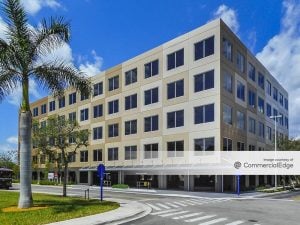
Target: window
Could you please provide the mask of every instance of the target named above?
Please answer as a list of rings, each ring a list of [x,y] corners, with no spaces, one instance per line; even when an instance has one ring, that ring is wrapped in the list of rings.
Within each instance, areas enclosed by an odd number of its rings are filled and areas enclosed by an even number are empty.
[[[61,97],[60,99],[59,97],[59,108],[61,108],[65,107],[65,97]]]
[[[116,147],[112,148],[108,148],[108,161],[113,161],[118,160],[118,148]]]
[[[137,159],[137,146],[125,146],[125,160],[132,160]]]
[[[158,59],[151,62],[144,65],[145,73],[145,79],[153,76],[158,75],[159,71],[159,60]]]
[[[237,98],[243,101],[245,101],[245,86],[242,82],[238,81],[237,82]]]
[[[277,116],[278,114],[278,113],[277,109],[273,108],[273,116]],[[275,121],[275,118],[274,119]],[[276,120],[277,120],[277,119],[276,118]]]
[[[50,103],[49,101],[49,110],[50,112],[55,110],[56,106],[55,101],[51,101]]]
[[[259,132],[258,133],[259,137],[264,138],[265,136],[265,125],[261,122],[259,122]]]
[[[184,126],[184,110],[178,110],[180,111],[168,112],[167,115],[167,128],[172,128]]]
[[[125,99],[125,110],[134,109],[132,108],[137,108],[137,94],[132,94],[134,95],[126,96]]]
[[[282,94],[280,92],[279,95],[279,102],[282,107],[284,104],[284,99]]]
[[[267,139],[270,141],[272,141],[272,128],[268,126],[267,127]]]
[[[212,71],[207,71],[207,72],[195,75],[194,76],[194,92],[198,92],[209,89],[214,88],[214,70],[210,70]]]
[[[210,137],[206,138],[202,138],[194,139],[194,149],[196,156],[197,154],[197,152],[208,151],[214,151],[215,149],[215,144],[214,137]]]
[[[285,126],[288,130],[289,126],[289,121],[287,117],[285,117]]]
[[[263,114],[264,114],[265,109],[264,108],[264,100],[260,97],[258,97],[258,111]]]
[[[103,94],[103,82],[99,82],[99,83],[94,84],[93,89],[93,96],[96,97],[94,96],[98,96],[102,94]]]
[[[226,104],[223,104],[223,119],[224,123],[232,125],[232,107]]]
[[[223,86],[225,90],[231,93],[232,93],[232,76],[226,72],[225,74],[224,72],[224,79]]]
[[[184,79],[180,80],[167,84],[167,98],[170,99],[182,96],[184,95]]]
[[[158,130],[158,117],[159,119],[158,115],[154,115],[156,116],[145,117],[144,120],[144,132],[147,132],[154,131]]]
[[[271,84],[269,80],[267,80],[267,94],[270,96],[272,96],[272,88]]]
[[[82,151],[80,151],[80,162],[88,162],[88,151],[86,150]]]
[[[230,41],[225,38],[223,38],[223,53],[224,57],[230,61],[232,61],[232,45]]]
[[[93,151],[93,161],[102,161],[102,149],[96,149],[94,150]]]
[[[247,147],[249,147],[249,151],[255,151],[256,147],[255,145],[251,145],[251,144]]]
[[[41,114],[45,114],[47,111],[46,106],[48,105],[44,104],[42,105],[41,106]]]
[[[89,95],[87,94],[85,94],[81,93],[81,101],[83,101],[89,99]]]
[[[125,135],[127,135],[136,134],[137,132],[137,120],[133,120],[129,121],[126,121],[125,124]]]
[[[267,109],[267,113],[266,111],[268,117],[271,117],[272,115],[272,109],[271,105],[267,103],[266,105]]]
[[[258,75],[258,86],[262,88],[264,91],[265,86],[264,79],[264,75],[259,72]]]
[[[243,130],[245,130],[245,113],[238,111],[237,112],[237,128]]]
[[[89,109],[87,108],[80,110],[80,121],[84,121],[89,119],[89,114],[88,116],[89,112]]]
[[[279,122],[281,126],[284,126],[284,117],[282,113],[280,113],[278,114],[282,117],[279,117]]]
[[[226,138],[224,136],[223,141],[223,151],[232,151],[232,139]]]
[[[68,155],[68,159],[69,163],[74,162],[76,162],[76,154],[73,152],[69,152]]]
[[[69,113],[69,121],[74,122],[76,121],[76,112],[73,112]]]
[[[250,63],[248,63],[248,76],[251,80],[255,82],[256,78],[256,71],[254,66]]]
[[[237,151],[245,151],[245,144],[242,142],[237,142]]]
[[[69,94],[69,105],[75,104],[76,102],[76,92]]]
[[[96,140],[104,138],[103,137],[102,127],[96,127],[94,128],[93,129],[93,140]]]
[[[251,117],[249,117],[248,121],[249,125],[248,123],[249,128],[249,132],[255,134],[256,134],[256,123],[255,119],[254,119]]]
[[[93,108],[93,118],[97,118],[103,116],[103,105],[101,104],[97,105],[96,104]]]
[[[108,137],[117,137],[119,135],[118,124],[117,122],[116,124],[112,124],[108,125]]]
[[[144,157],[145,159],[158,158],[158,143],[153,143],[155,144],[145,144],[144,147]]]
[[[75,135],[71,134],[69,136],[69,142],[70,144],[74,144],[76,141]],[[54,140],[54,138],[50,140],[53,142],[51,143],[53,147],[54,145],[55,138]]]
[[[251,90],[249,90],[248,93],[248,102],[249,106],[253,107],[254,109],[256,106],[256,96],[255,92],[254,92]]]
[[[287,111],[288,109],[288,99],[286,97],[284,100],[284,106]]]
[[[273,87],[273,99],[277,101],[278,101],[278,92],[277,88]]]
[[[209,105],[204,105],[196,107],[194,107],[194,124],[199,124],[203,123],[212,122],[214,121],[214,104],[207,104]]]
[[[168,157],[183,157],[184,155],[184,141],[174,141],[172,142],[167,142],[167,147]]]
[[[119,88],[119,76],[117,76],[119,75],[115,76],[111,78],[108,79],[109,87],[109,91],[112,91]]]
[[[33,115],[34,117],[38,116],[38,107],[34,107],[36,108],[33,108]]]
[[[194,57],[195,61],[197,60],[208,56],[214,54],[214,36],[213,36],[201,41],[194,44]]]
[[[184,65],[184,49],[181,49],[177,51],[167,55],[167,70],[170,70],[178,67]]]
[[[158,102],[158,87],[144,91],[144,101],[145,105],[153,104],[154,103]]]
[[[137,68],[130,70],[126,72],[125,73],[125,85],[127,85],[137,82]]]
[[[108,113],[111,114],[118,113],[119,111],[119,100],[117,100],[119,99],[108,102]]]
[[[241,53],[238,51],[237,52],[237,59],[236,64],[237,62],[237,68],[238,68],[240,72],[244,73],[245,71],[245,56]]]

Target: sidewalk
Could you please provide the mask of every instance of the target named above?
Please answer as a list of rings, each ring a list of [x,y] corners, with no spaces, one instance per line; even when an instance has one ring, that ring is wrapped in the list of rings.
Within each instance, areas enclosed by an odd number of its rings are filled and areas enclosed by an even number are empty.
[[[46,225],[96,225],[109,224],[114,225],[132,221],[143,217],[147,215],[151,212],[152,209],[148,206],[139,202],[134,201],[130,201],[119,199],[109,198],[107,198],[104,200],[117,202],[121,205],[120,206],[119,208],[111,211],[99,214],[83,217],[52,223]]]

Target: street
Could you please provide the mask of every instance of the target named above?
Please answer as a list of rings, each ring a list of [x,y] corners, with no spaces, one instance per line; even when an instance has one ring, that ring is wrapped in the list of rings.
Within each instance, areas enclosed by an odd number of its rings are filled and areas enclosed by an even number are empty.
[[[300,201],[295,201],[283,199],[267,198],[239,199],[225,198],[189,197],[161,196],[153,193],[132,193],[118,192],[105,190],[104,194],[104,198],[117,198],[142,202],[153,208],[151,214],[138,220],[127,223],[129,225],[161,225],[188,224],[193,225],[197,224],[206,225],[237,225],[241,224],[262,225],[299,225],[300,217],[299,211]],[[33,192],[40,192],[53,193],[57,194],[62,193],[62,187],[55,187],[33,185]],[[84,196],[84,189],[89,188],[86,186],[73,186],[68,188],[68,196]],[[90,198],[99,198],[99,188],[93,186],[90,190]],[[16,184],[14,188],[19,188]],[[299,193],[294,193],[294,195],[299,195]]]

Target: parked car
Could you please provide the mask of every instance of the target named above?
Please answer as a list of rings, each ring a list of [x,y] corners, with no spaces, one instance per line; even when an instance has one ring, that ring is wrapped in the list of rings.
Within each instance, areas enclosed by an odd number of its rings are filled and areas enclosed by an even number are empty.
[[[11,187],[12,187],[12,177],[13,171],[10,169],[4,168],[0,168],[0,187],[8,189]]]

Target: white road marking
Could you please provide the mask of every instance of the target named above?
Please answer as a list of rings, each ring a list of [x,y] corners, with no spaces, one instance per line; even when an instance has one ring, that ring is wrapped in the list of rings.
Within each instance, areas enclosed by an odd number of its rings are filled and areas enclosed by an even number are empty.
[[[180,206],[174,205],[176,204],[168,203],[166,202],[165,204],[169,205],[175,208],[178,208]]]
[[[244,223],[246,221],[234,221],[234,222],[226,224],[227,225],[238,225]]]
[[[187,220],[184,221],[186,222],[193,222],[202,220],[209,219],[216,216],[217,215],[206,215],[208,216],[204,216],[191,219]]]
[[[191,200],[185,200],[184,203],[190,205],[195,205],[195,203],[190,201]]]
[[[161,207],[166,209],[170,209],[170,207],[160,203],[157,203],[157,205]]]
[[[158,212],[150,213],[150,215],[158,215],[166,213],[178,211],[178,209],[170,209],[168,210],[160,211]]]
[[[174,219],[176,219],[174,220],[180,219],[192,217],[197,216],[203,213],[201,212],[197,212],[199,213],[193,213],[189,214],[176,217],[171,218]]]
[[[176,204],[182,206],[187,206],[187,205],[180,202],[173,202],[173,204]]]
[[[146,203],[146,204],[155,210],[160,210],[162,209],[158,207],[149,203]]]
[[[180,211],[178,212],[174,212],[160,215],[161,217],[165,217],[170,216],[183,214],[188,212],[190,211]]]
[[[209,221],[199,224],[200,225],[210,225],[214,224],[227,220],[227,218],[218,218],[220,219],[216,219]]]

